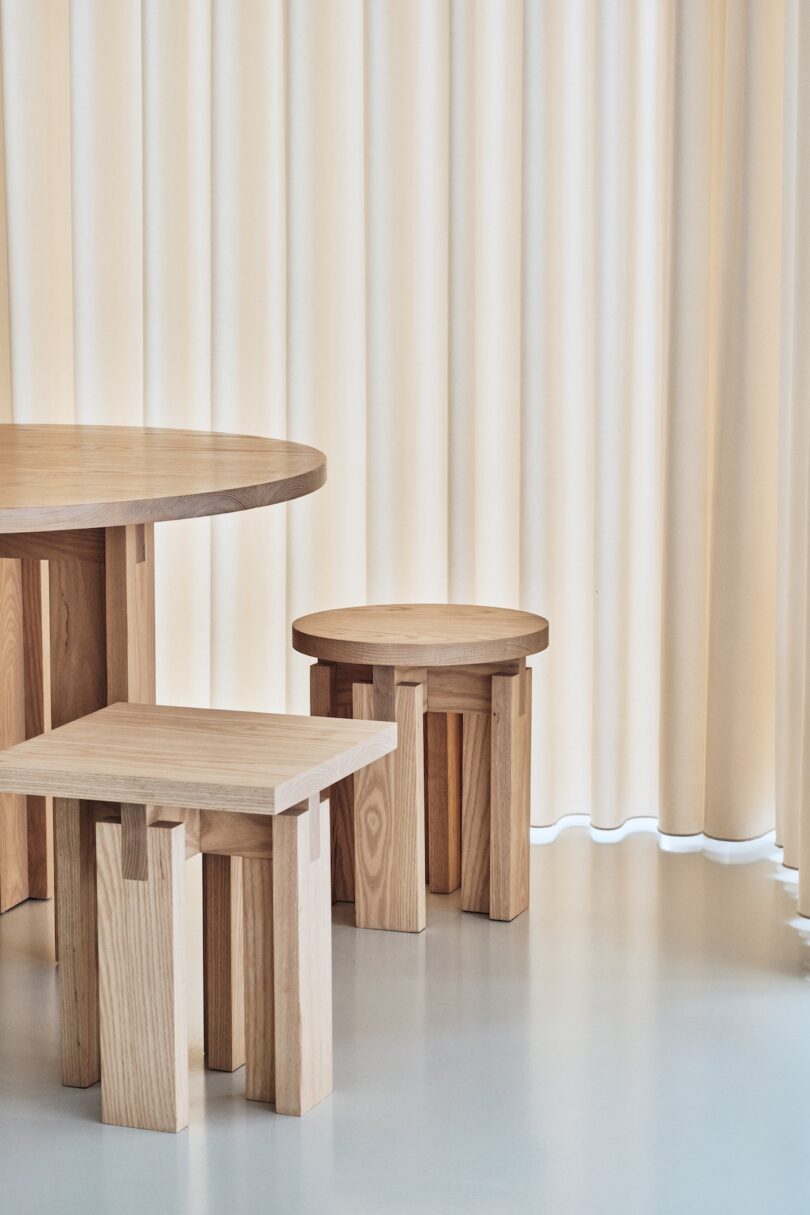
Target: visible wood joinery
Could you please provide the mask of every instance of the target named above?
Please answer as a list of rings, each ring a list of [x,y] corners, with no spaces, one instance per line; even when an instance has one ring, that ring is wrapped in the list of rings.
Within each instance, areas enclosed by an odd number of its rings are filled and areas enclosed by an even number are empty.
[[[231,1072],[245,1064],[244,978],[242,861],[239,857],[203,855],[203,954],[204,976],[204,1047],[207,1065],[210,1069]]]
[[[23,740],[26,734],[25,703],[23,596],[21,561],[2,559],[0,563],[0,748],[9,747]],[[4,911],[28,897],[29,884],[28,869],[28,827],[26,798],[16,791],[0,794],[0,911]]]
[[[462,836],[461,796],[462,774],[462,719],[458,713],[429,713],[425,714],[426,762],[426,811],[428,850],[428,876],[429,888],[432,893],[451,893],[461,885]]]
[[[183,860],[203,848],[206,1047],[208,1065],[231,1070],[246,1061],[246,1093],[250,1099],[275,1102],[278,1113],[302,1114],[330,1091],[332,1079],[330,858],[329,810],[318,785],[303,805],[283,806],[292,772],[312,771],[326,787],[332,772],[341,774],[392,753],[397,738],[394,723],[313,720],[284,716],[195,711],[189,727],[186,709],[118,704],[0,753],[0,791],[14,791],[22,773],[28,793],[54,779],[58,870],[57,893],[63,937],[61,1026],[64,1083],[85,1086],[102,1078],[103,1119],[121,1125],[176,1131],[187,1119],[185,1019],[181,957]],[[259,766],[243,777],[255,794],[259,772],[272,783],[264,791],[265,814],[226,808],[200,811],[181,805],[153,808],[135,801],[139,787],[165,775],[169,764],[195,770],[195,788],[221,790],[223,774],[237,772],[252,761]],[[405,731],[407,769],[395,774],[401,799],[420,808],[422,687],[400,684],[395,690],[395,712]],[[61,782],[79,784],[104,802],[66,799]],[[414,819],[414,850],[425,848],[418,819]],[[173,717],[186,725],[177,735],[166,725]],[[242,978],[244,948],[249,952],[246,980]],[[118,806],[105,799],[122,792]]]
[[[97,826],[98,886],[98,934],[102,1121],[109,1124],[175,1133],[188,1124],[188,1058],[185,967],[184,825],[158,822],[147,829],[147,879],[130,881],[123,873],[123,830],[120,824],[101,821]]]
[[[145,805],[122,803],[120,809],[121,837],[121,864],[123,877],[130,880],[148,880],[148,848],[147,831],[148,813]]]

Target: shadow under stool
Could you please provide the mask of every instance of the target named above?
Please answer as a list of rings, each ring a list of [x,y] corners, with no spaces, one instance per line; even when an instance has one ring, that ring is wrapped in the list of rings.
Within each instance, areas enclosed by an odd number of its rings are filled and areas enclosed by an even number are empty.
[[[396,727],[391,724],[118,703],[0,753],[0,791],[53,796],[60,951],[60,1013],[63,1084],[85,1088],[101,1079],[102,1121],[116,1125],[177,1132],[188,1124],[188,1055],[185,1001],[184,862],[195,854],[241,858],[245,953],[244,1044],[247,1098],[274,1103],[279,1114],[302,1114],[327,1095],[332,1087],[331,917],[328,808],[320,803],[322,790],[391,752],[396,747]]]
[[[321,717],[388,720],[398,723],[397,751],[330,788],[333,900],[354,902],[357,927],[420,932],[426,925],[425,878],[432,893],[449,893],[461,887],[461,908],[508,922],[529,907],[531,673],[525,659],[548,646],[548,621],[528,612],[480,606],[398,604],[323,611],[297,619],[293,625],[293,648],[318,660],[311,668],[311,713]]]

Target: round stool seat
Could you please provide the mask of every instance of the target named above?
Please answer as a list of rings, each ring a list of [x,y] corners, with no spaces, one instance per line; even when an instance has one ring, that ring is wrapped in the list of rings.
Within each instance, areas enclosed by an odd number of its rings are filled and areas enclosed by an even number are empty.
[[[299,652],[330,662],[370,665],[447,666],[510,661],[539,652],[548,646],[548,620],[534,614],[511,609],[453,604],[390,604],[321,611],[300,618],[293,623],[293,646]]]

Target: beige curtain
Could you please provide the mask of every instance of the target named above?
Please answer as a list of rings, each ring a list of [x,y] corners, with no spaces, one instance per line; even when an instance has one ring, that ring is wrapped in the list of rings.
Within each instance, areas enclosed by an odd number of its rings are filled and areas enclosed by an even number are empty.
[[[784,845],[784,863],[794,868],[800,865],[799,911],[810,916],[810,643],[810,585],[808,581],[810,542],[810,348],[810,9],[804,0],[791,0],[788,6],[785,39],[785,109],[782,276],[781,299],[782,331],[779,496],[779,533],[776,734],[776,802],[777,836]]]
[[[536,661],[534,822],[586,811],[601,828],[657,813],[663,830],[740,839],[768,831],[777,808],[789,864],[799,863],[799,808],[810,787],[802,769],[807,608],[810,224],[808,7],[798,0],[72,0],[0,0],[2,67],[0,290],[0,412],[7,418],[202,427],[285,436],[321,446],[330,456],[326,489],[289,507],[159,528],[159,696],[185,702],[306,709],[306,661],[289,652],[289,622],[298,613],[332,605],[401,599],[472,600],[533,608],[551,618],[552,648]]]

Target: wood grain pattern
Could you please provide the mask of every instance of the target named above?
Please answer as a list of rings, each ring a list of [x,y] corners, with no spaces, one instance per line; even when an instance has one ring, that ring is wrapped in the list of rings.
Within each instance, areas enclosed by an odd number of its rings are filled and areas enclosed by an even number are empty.
[[[243,877],[245,965],[245,1094],[248,1100],[275,1102],[275,1054],[273,866],[272,860],[246,859],[242,861]]]
[[[396,718],[399,741],[396,753],[365,767],[355,775],[355,890],[356,922],[359,927],[418,932],[425,928],[424,754],[423,727],[423,687],[417,684],[396,685]],[[374,685],[359,684],[354,687],[354,716],[357,721],[377,716]]]
[[[530,761],[531,673],[528,669],[520,675],[493,677],[492,702],[492,750],[490,864],[490,919],[511,920],[529,906]]]
[[[106,591],[104,566],[86,563],[57,561],[51,563],[49,574],[49,609],[51,676],[51,725],[56,728],[101,708],[107,703],[106,646]],[[109,800],[145,800],[141,798]],[[33,790],[42,793],[47,790]]]
[[[155,700],[155,616],[154,593],[154,530],[151,524],[106,529],[106,623],[107,703],[125,701],[153,704]]]
[[[426,673],[427,691],[427,711],[436,713],[491,712],[491,679],[493,674],[505,674],[518,673],[525,665],[525,659],[515,659],[509,662],[477,664],[466,666],[428,668]]]
[[[240,857],[203,855],[203,955],[204,977],[204,1047],[207,1067],[214,1070],[231,1072],[245,1064],[244,965],[243,936],[243,863]]]
[[[147,809],[144,805],[122,803],[120,809],[121,839],[120,847],[122,872],[125,879],[146,881],[148,877],[148,868]]]
[[[0,559],[0,748],[8,747],[25,739],[25,696],[22,574],[20,561]],[[26,799],[16,789],[0,794],[0,911],[4,911],[28,897],[28,828]]]
[[[461,885],[461,831],[462,723],[460,714],[425,713],[426,763],[426,812],[428,847],[428,883],[431,893],[451,893]]]
[[[0,790],[61,796],[91,796],[97,800],[232,810],[271,814],[286,809],[329,785],[396,747],[395,724],[118,703],[0,754]],[[79,694],[74,692],[71,699],[74,708]]]
[[[60,1022],[63,1084],[74,1087],[87,1087],[97,1082],[100,1076],[98,995],[96,876],[96,814],[92,803],[57,798],[54,802],[54,826],[58,869],[57,898],[60,950]]]
[[[75,560],[103,564],[105,559],[105,541],[103,528],[89,528],[80,530],[53,532],[29,532],[9,534],[0,534],[0,557],[6,557],[45,561],[56,560]]]
[[[149,877],[143,881],[127,880],[122,873],[122,828],[118,823],[99,822],[97,826],[98,888],[98,931],[102,1121],[109,1124],[175,1133],[188,1125],[188,1057],[185,968],[184,825],[156,823],[147,829]]]
[[[350,775],[332,785],[327,791],[330,803],[331,841],[332,902],[354,902],[355,843],[354,838],[354,777]],[[351,699],[339,698],[341,669],[333,664],[315,663],[310,669],[310,711],[313,716],[352,718]]]
[[[307,806],[274,817],[273,904],[275,1020],[275,1064],[276,1112],[300,1116],[326,1096],[332,1089],[332,1006],[330,881],[328,806],[321,806],[317,795],[310,799]],[[317,855],[313,857],[313,835],[317,836]]]
[[[16,533],[119,526],[220,514],[283,502],[314,491],[326,480],[326,462],[323,452],[299,444],[266,438],[204,432],[130,427],[0,425],[0,533]]]
[[[416,667],[508,661],[538,652],[548,646],[548,621],[531,613],[499,608],[450,604],[392,604],[330,610],[299,618],[293,625],[293,645],[296,650],[316,658],[334,662]]]
[[[242,813],[236,814],[225,810],[197,812],[199,819],[198,850],[206,854],[217,854],[225,856],[239,856],[244,858],[267,859],[272,858],[272,821],[268,816]],[[162,815],[175,817],[171,808],[161,807]],[[184,818],[190,812],[186,808]]]
[[[491,757],[491,721],[489,713],[472,712],[463,714],[462,771],[462,909],[470,912],[489,913],[490,905],[490,779]]]
[[[22,583],[25,680],[25,736],[32,739],[51,727],[49,594],[49,567],[47,561],[26,559],[21,562]],[[53,798],[32,795],[27,802],[28,874],[28,894],[30,898],[47,899],[54,895]]]

